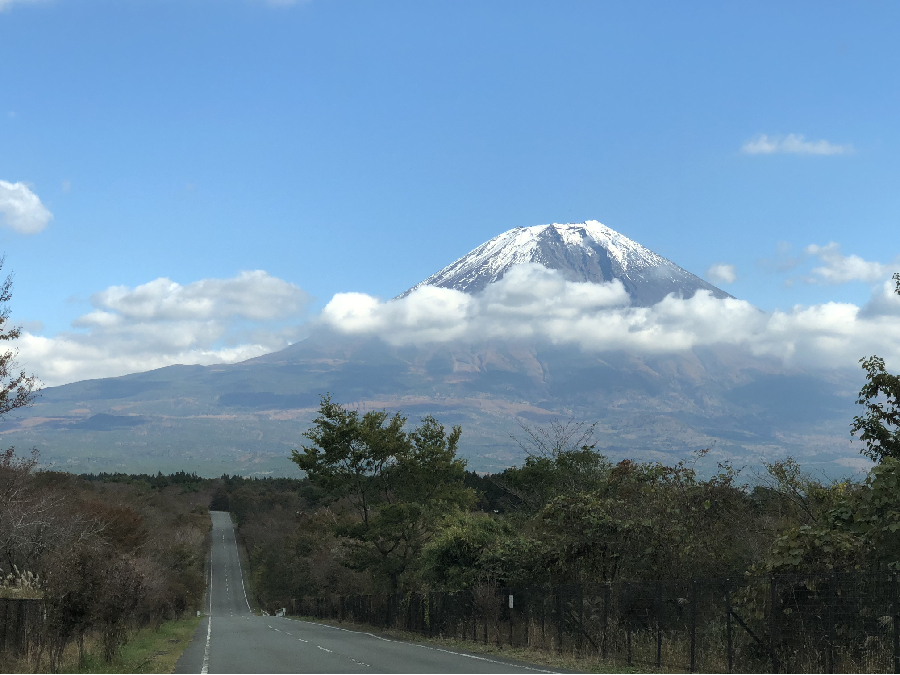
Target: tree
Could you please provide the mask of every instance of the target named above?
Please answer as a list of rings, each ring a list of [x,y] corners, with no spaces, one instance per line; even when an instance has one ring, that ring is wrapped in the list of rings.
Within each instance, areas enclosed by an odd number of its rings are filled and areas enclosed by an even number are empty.
[[[447,514],[469,506],[474,502],[474,492],[464,486],[465,461],[455,456],[462,430],[455,426],[448,435],[438,420],[428,416],[411,432],[403,431],[407,419],[398,413],[391,415],[384,411],[357,412],[348,410],[324,396],[312,428],[303,435],[313,443],[292,451],[292,460],[307,473],[309,480],[327,490],[335,501],[345,497],[356,511],[357,520],[342,524],[335,532],[346,539],[346,564],[353,569],[368,571],[376,582],[384,583],[393,591]]]
[[[520,422],[524,435],[521,440],[515,436],[511,436],[527,456],[523,466],[510,468],[490,479],[514,498],[514,505],[524,512],[532,514],[536,512],[556,496],[588,490],[605,480],[612,466],[608,459],[596,450],[597,443],[592,440],[596,424],[587,425],[583,422],[553,420],[548,427],[532,427]]]
[[[867,444],[861,452],[877,463],[888,457],[900,459],[900,377],[887,372],[884,360],[876,355],[859,360],[866,373],[867,382],[860,391],[857,403],[865,406],[866,412],[862,415],[856,416],[851,427],[851,435],[856,435]],[[896,292],[900,296],[900,273],[896,273],[892,276],[896,283]]]
[[[39,389],[37,378],[33,375],[27,377],[24,370],[16,374],[17,366],[16,362],[17,350],[10,349],[0,354],[0,416],[4,415],[15,409],[30,405]],[[13,275],[9,274],[0,286],[0,341],[10,342],[20,337],[21,333],[21,327],[7,327],[10,311],[8,303],[11,298]],[[0,270],[4,264],[5,258],[0,257]]]

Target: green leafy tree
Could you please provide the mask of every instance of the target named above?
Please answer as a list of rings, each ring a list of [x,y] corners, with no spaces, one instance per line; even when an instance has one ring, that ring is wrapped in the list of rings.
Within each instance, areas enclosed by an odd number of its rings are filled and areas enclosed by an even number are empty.
[[[887,457],[870,471],[864,483],[856,484],[850,482],[836,483],[829,487],[832,505],[824,510],[815,522],[809,522],[787,528],[774,542],[767,558],[757,571],[772,572],[817,572],[877,567],[886,567],[897,571],[900,567],[900,460]]]
[[[514,506],[528,514],[534,514],[551,500],[559,496],[592,489],[605,480],[613,465],[596,450],[596,443],[592,440],[595,426],[571,420],[564,422],[555,419],[547,428],[521,425],[524,434],[522,439],[512,437],[526,454],[524,466],[511,468],[492,478],[495,483],[510,495]]]
[[[610,471],[607,478],[593,489],[561,495],[551,500],[538,515],[544,526],[543,538],[551,554],[548,560],[554,578],[563,581],[682,578],[693,576],[720,576],[742,571],[746,564],[750,537],[746,529],[748,499],[735,482],[737,473],[725,465],[708,480],[700,480],[692,466],[681,463],[671,467],[656,463],[640,463],[624,460]]]
[[[866,443],[866,448],[860,451],[874,461],[878,462],[887,457],[900,458],[900,377],[887,372],[884,360],[876,355],[859,360],[866,373],[867,382],[860,391],[857,403],[865,407],[865,413],[855,417],[850,431],[854,436],[858,434],[860,439]],[[900,273],[896,273],[892,276],[896,283],[896,292],[900,296]]]
[[[455,426],[448,435],[438,420],[427,416],[411,433],[404,430],[407,419],[398,413],[391,415],[384,411],[359,412],[346,409],[325,396],[311,428],[304,435],[312,443],[292,452],[292,459],[307,475],[311,482],[322,487],[336,500],[346,498],[358,517],[351,522],[338,524],[337,533],[346,539],[346,564],[353,569],[368,571],[376,582],[395,590],[445,515],[468,507],[474,502],[474,492],[464,486],[465,461],[455,456],[462,430]]]
[[[513,567],[505,558],[509,540],[516,538],[519,534],[508,520],[483,513],[470,512],[456,514],[445,519],[441,528],[422,550],[421,576],[428,585],[448,590],[468,589],[486,581],[504,585],[516,580]]]

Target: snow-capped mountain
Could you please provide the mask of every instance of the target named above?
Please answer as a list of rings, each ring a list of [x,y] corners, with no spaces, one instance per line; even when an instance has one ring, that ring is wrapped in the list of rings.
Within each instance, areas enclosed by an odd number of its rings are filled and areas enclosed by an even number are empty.
[[[607,282],[616,279],[620,279],[635,306],[647,306],[657,303],[670,293],[688,298],[700,290],[709,290],[717,298],[726,298],[730,295],[596,220],[578,224],[553,224],[514,228],[495,237],[399,296],[403,297],[419,287],[428,285],[454,289],[468,293],[476,293],[502,278],[511,267],[525,263],[538,263],[550,269],[558,270],[571,281]]]

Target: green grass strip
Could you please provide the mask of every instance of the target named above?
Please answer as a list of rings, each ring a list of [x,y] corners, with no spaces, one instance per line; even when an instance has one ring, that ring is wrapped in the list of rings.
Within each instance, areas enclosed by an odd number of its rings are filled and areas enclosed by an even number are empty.
[[[90,652],[85,655],[84,661],[79,668],[76,660],[61,671],[69,673],[172,673],[176,663],[193,636],[201,618],[194,616],[184,619],[164,622],[158,629],[149,628],[138,631],[121,649],[117,657],[110,662],[106,662],[100,654]]]

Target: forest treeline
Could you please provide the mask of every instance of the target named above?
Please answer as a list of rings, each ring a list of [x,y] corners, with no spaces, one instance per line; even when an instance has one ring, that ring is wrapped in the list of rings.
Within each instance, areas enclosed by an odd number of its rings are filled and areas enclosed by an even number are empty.
[[[614,464],[594,447],[590,425],[558,422],[543,428],[523,428],[524,464],[487,477],[468,471],[456,452],[461,430],[447,430],[431,417],[410,431],[403,415],[348,410],[326,398],[302,449],[294,452],[294,460],[308,475],[303,479],[248,480],[224,476],[213,498],[213,507],[232,511],[249,553],[253,592],[262,606],[274,610],[304,596],[549,585],[565,583],[732,577],[753,574],[889,569],[900,568],[900,460],[883,455],[865,478],[833,481],[811,477],[792,459],[767,464],[762,474],[745,481],[734,468],[723,464],[704,478],[691,461],[668,465],[626,460]]]
[[[66,648],[78,648],[83,658],[85,642],[98,648],[109,661],[136,628],[155,625],[201,609],[205,590],[205,565],[208,553],[210,523],[208,507],[213,485],[193,475],[177,474],[170,476],[76,475],[38,469],[38,455],[20,456],[11,448],[0,455],[0,598],[40,599],[43,620],[37,626],[40,635],[30,636],[26,663],[0,663],[1,668],[57,671]],[[0,661],[17,656],[3,652]]]

